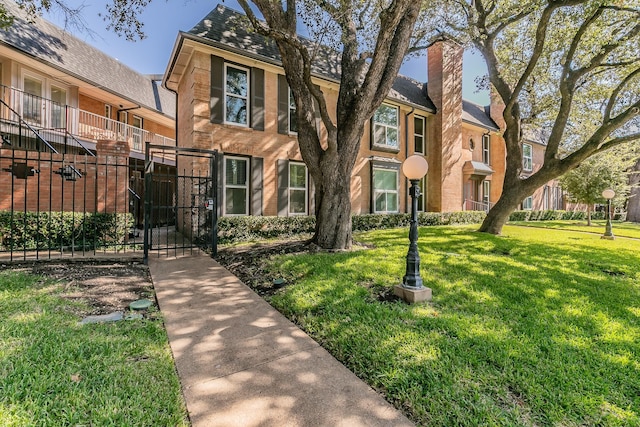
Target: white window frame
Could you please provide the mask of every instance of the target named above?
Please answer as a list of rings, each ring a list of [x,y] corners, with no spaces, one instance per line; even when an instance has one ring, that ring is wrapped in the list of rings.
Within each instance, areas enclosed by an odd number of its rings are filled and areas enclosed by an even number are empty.
[[[425,212],[427,211],[427,177],[426,175],[422,178],[421,178],[419,183],[420,195],[418,202],[418,211]],[[410,186],[408,186],[408,191],[410,191]]]
[[[110,119],[112,119],[112,105],[108,104],[105,104],[105,112],[104,114],[105,118]]]
[[[393,108],[396,112],[396,122],[395,126],[377,122],[375,120],[375,112],[372,118],[372,125],[374,128],[372,134],[372,146],[380,148],[385,148],[393,150],[399,150],[400,146],[399,121],[399,108],[393,105],[382,103],[378,109],[385,107]],[[378,125],[384,128],[384,143],[380,143],[375,140],[375,136],[376,134],[375,129]],[[396,145],[394,146],[387,143],[388,139],[387,135],[388,133],[388,129],[396,129]]]
[[[224,123],[236,126],[244,127],[249,128],[250,108],[250,69],[239,65],[224,63],[224,98],[223,113]],[[227,92],[227,77],[229,68],[231,68],[242,71],[246,72],[247,80],[247,92],[246,96],[241,96],[236,94],[232,94]],[[230,97],[246,100],[246,123],[242,123],[227,121],[227,98]]]
[[[116,114],[118,114],[117,121],[124,124],[128,125],[128,111],[120,111]]]
[[[372,210],[375,214],[398,213],[399,211],[399,170],[390,168],[378,167],[374,166],[372,172],[371,182],[373,191]],[[375,179],[374,176],[376,171],[392,172],[396,174],[396,187],[395,191],[387,190],[378,190],[374,187],[375,183]],[[383,193],[387,194],[396,193],[396,205],[395,210],[378,211],[376,207],[376,197],[378,193]]]
[[[306,164],[302,162],[289,161],[288,166],[288,201],[288,216],[303,216],[308,215],[308,170]],[[304,212],[292,212],[291,207],[291,194],[292,190],[297,191],[304,190],[305,198],[304,196],[305,204]],[[305,184],[304,188],[300,187],[292,187],[291,178],[291,170],[292,166],[303,166],[305,171]]]
[[[58,102],[57,105],[60,109],[58,111],[60,115],[58,118],[60,126],[57,127],[66,129],[67,127],[65,112],[65,108],[68,104],[69,94],[69,90],[67,86],[58,84],[50,84],[47,91],[49,102],[48,121],[49,121],[48,126],[52,127],[56,127],[54,122],[55,120],[55,116],[53,94],[53,89],[55,88],[59,90],[64,92],[64,99],[62,102]]]
[[[532,145],[527,143],[523,143],[522,147],[523,165],[523,170],[529,172],[533,170],[533,147]],[[529,147],[529,156],[525,156],[525,147]]]
[[[223,167],[223,198],[222,203],[223,211],[223,215],[228,216],[247,216],[249,213],[249,200],[250,196],[249,192],[250,176],[250,158],[238,156],[224,156]],[[226,200],[227,188],[245,189],[245,208],[244,213],[239,214],[235,213],[226,213]],[[245,185],[227,184],[226,178],[227,162],[228,159],[233,160],[237,160],[246,162],[246,168]]]
[[[482,183],[482,202],[488,206],[490,203],[490,195],[491,181],[485,179]]]
[[[483,134],[482,139],[482,159],[484,164],[490,165],[491,158],[490,153],[490,135],[488,134]]]
[[[291,89],[292,88],[288,87],[288,129],[289,134],[296,135],[297,135],[297,130],[292,130],[291,126],[292,122],[291,117],[292,119],[292,115],[296,115],[297,114],[297,110]]]
[[[45,121],[45,115],[43,109],[44,96],[46,91],[46,83],[44,77],[28,72],[23,72],[20,84],[24,95],[21,101],[21,114],[25,119],[29,123],[35,124],[39,126],[45,126],[44,119]],[[37,114],[37,118],[26,117],[25,110],[26,99],[27,95],[36,97],[39,99],[38,106],[39,111]],[[40,94],[27,94],[25,86],[25,80],[28,79],[40,82]]]
[[[533,196],[529,196],[525,198],[522,203],[522,210],[532,210],[533,206]]]
[[[414,152],[419,154],[423,154],[423,156],[426,152],[426,118],[422,116],[416,115],[414,117]],[[415,124],[416,120],[422,121],[422,134],[417,133],[415,129]],[[420,151],[415,150],[416,142],[415,144],[416,138],[421,138],[422,140],[422,150]]]

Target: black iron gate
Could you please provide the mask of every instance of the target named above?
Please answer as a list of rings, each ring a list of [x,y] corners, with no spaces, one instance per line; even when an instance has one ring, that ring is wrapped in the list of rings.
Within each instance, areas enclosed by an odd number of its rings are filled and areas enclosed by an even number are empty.
[[[150,253],[168,256],[175,256],[200,249],[210,252],[213,257],[217,254],[217,207],[218,203],[216,195],[217,183],[217,150],[208,150],[155,145],[147,143],[145,152],[144,231],[144,261],[146,265]],[[154,173],[154,165],[175,156],[176,173]]]

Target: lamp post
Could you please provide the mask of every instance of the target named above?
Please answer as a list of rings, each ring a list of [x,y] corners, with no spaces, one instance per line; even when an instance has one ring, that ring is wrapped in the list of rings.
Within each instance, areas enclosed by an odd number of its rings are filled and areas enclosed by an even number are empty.
[[[419,182],[426,174],[428,170],[428,164],[424,157],[420,155],[412,155],[405,160],[402,166],[402,170],[405,176],[410,180],[411,214],[409,237],[410,244],[406,259],[406,273],[403,278],[403,283],[394,288],[394,293],[408,302],[412,303],[431,299],[431,289],[424,287],[422,279],[420,275],[420,260],[417,243],[418,239],[418,224],[417,217],[418,199],[420,195]]]
[[[615,195],[614,190],[610,189],[606,189],[602,193],[602,195],[607,201],[606,223],[605,232],[601,238],[603,239],[614,240],[615,238],[612,232],[611,211],[611,200]]]

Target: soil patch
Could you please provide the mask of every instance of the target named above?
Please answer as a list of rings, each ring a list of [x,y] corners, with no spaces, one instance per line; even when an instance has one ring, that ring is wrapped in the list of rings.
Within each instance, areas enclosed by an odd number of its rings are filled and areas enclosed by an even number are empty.
[[[90,305],[90,311],[78,314],[87,315],[97,315],[110,313],[116,311],[127,311],[130,303],[139,299],[145,298],[155,301],[152,282],[147,266],[137,261],[75,260],[57,260],[17,263],[2,265],[2,269],[6,268],[42,276],[60,281],[64,285],[63,297],[71,299],[81,299]]]

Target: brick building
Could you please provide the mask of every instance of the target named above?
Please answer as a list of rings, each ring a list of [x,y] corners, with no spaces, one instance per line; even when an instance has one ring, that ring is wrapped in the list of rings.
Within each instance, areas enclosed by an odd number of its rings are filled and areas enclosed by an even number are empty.
[[[219,193],[222,215],[296,215],[313,214],[313,186],[299,152],[295,129],[295,111],[275,43],[247,29],[247,22],[240,13],[219,5],[190,31],[179,33],[163,81],[167,88],[177,93],[177,140],[179,146],[218,150],[222,154],[219,166]],[[387,99],[373,116],[361,143],[360,153],[351,177],[352,209],[353,214],[403,212],[408,210],[408,185],[400,170],[401,162],[412,154],[423,154],[431,167],[423,182],[420,210],[437,211],[487,210],[501,195],[505,164],[504,143],[500,135],[500,105],[480,106],[462,99],[462,48],[443,39],[428,47],[428,83],[424,84],[399,75]],[[329,105],[335,105],[339,88],[339,63],[336,55],[325,51],[313,65],[313,80],[321,89]],[[531,140],[525,143],[524,171],[534,171],[542,161],[545,145]],[[557,204],[549,204],[551,191],[543,188],[522,203],[524,208],[559,208]]]

